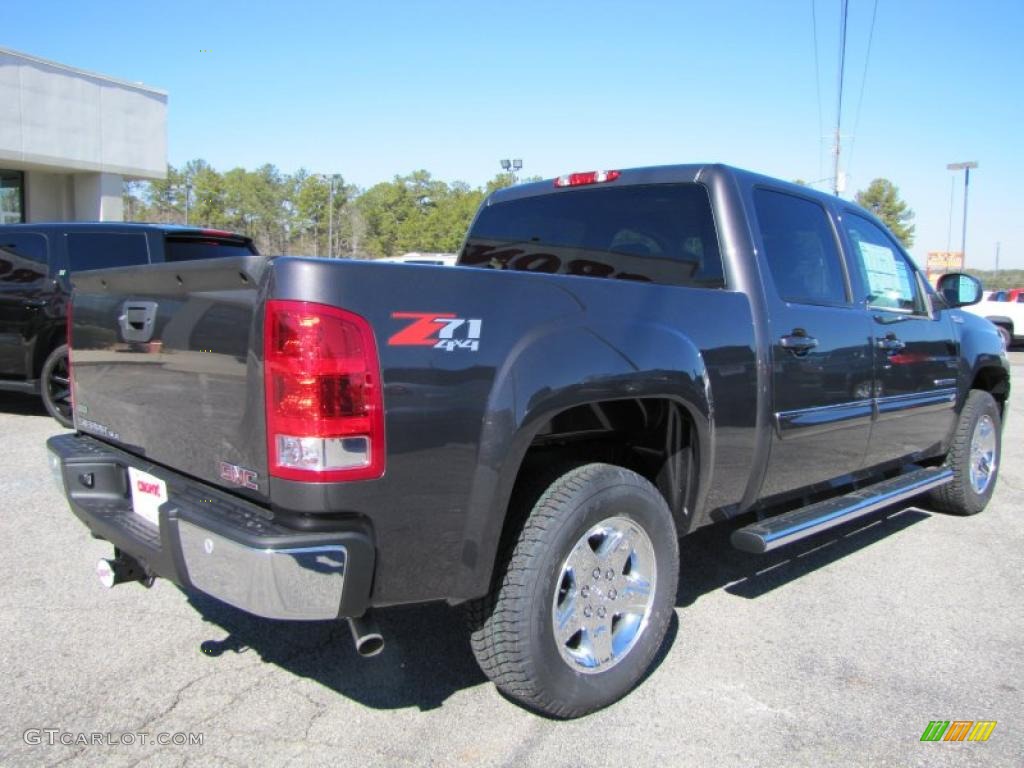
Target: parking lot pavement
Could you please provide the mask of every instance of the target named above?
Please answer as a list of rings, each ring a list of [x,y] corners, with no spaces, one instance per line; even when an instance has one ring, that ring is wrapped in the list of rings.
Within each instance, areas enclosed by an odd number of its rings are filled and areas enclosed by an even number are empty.
[[[59,430],[31,398],[0,395],[0,533],[5,551],[0,559],[0,675],[5,682],[0,717],[0,765],[361,765],[604,766],[608,765],[825,766],[1020,766],[1024,748],[1024,575],[1023,571],[1024,395],[1018,383],[1007,427],[999,488],[986,512],[970,519],[947,516],[919,507],[891,510],[772,555],[753,557],[728,548],[728,528],[702,531],[684,540],[677,616],[658,664],[645,683],[625,700],[588,718],[565,723],[542,719],[505,701],[476,669],[458,611],[441,605],[383,611],[378,618],[389,644],[379,658],[359,660],[344,625],[265,622],[162,581],[148,590],[134,583],[105,592],[92,574],[95,561],[109,552],[70,514],[47,474],[44,440]],[[985,743],[920,742],[930,720],[995,720],[996,726]],[[142,745],[143,734],[196,734],[202,745]],[[1017,382],[1024,382],[1024,353],[1013,353]]]

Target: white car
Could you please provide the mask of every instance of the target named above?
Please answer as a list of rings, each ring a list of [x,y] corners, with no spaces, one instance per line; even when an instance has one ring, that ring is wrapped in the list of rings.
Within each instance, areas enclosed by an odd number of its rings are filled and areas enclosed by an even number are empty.
[[[994,301],[988,294],[985,299],[976,304],[962,307],[963,310],[987,319],[995,325],[1003,338],[1007,350],[1013,342],[1024,342],[1024,303],[1005,301]]]

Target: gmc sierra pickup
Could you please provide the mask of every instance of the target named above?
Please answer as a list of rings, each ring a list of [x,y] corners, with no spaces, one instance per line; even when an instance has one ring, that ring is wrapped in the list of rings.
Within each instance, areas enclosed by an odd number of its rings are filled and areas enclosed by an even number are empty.
[[[945,275],[934,292],[892,235],[872,216],[848,201],[719,164],[577,173],[494,192],[479,209],[454,268],[286,257],[244,257],[85,273],[76,278],[70,334],[76,433],[50,439],[51,466],[74,514],[115,550],[97,569],[104,584],[166,578],[260,616],[278,619],[349,620],[357,649],[369,656],[384,645],[371,610],[398,604],[443,600],[467,606],[473,652],[497,687],[532,709],[562,718],[583,715],[621,698],[643,677],[665,636],[678,584],[678,538],[710,523],[732,520],[734,547],[758,554],[927,492],[931,507],[967,515],[982,511],[995,489],[1009,381],[1009,364],[994,326],[957,308],[980,299],[980,285],[968,275]]]

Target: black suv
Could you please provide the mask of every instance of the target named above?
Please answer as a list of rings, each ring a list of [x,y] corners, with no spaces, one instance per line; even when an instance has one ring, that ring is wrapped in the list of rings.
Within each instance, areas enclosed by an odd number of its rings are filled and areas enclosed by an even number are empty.
[[[66,336],[66,308],[71,285],[70,276],[79,271],[136,265],[257,254],[252,239],[232,232],[167,225],[103,222],[39,223],[0,226],[0,390],[39,393],[49,413],[67,428],[73,424],[68,380]]]

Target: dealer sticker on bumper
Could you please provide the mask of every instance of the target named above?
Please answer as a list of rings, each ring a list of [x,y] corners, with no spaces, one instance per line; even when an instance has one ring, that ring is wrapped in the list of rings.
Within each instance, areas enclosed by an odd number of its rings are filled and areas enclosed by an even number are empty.
[[[146,472],[130,467],[128,469],[131,488],[133,507],[134,512],[155,526],[159,528],[159,516],[158,511],[161,504],[168,500],[166,482]]]

